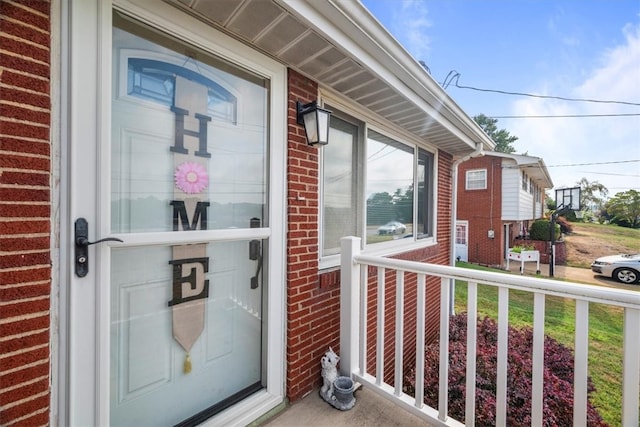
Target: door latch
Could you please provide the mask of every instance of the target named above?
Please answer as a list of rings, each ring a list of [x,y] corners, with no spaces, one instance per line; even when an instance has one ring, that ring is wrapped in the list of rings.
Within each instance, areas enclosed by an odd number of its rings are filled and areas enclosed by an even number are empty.
[[[107,241],[113,241],[124,242],[121,239],[112,237],[105,238],[92,242],[89,241],[88,236],[88,221],[84,218],[78,218],[75,222],[74,231],[75,253],[75,274],[79,277],[85,277],[88,272],[88,264],[89,260],[88,253],[88,246],[91,245]]]
[[[251,289],[256,289],[259,287],[259,283],[260,273],[262,268],[263,258],[261,244],[260,240],[251,240],[249,243],[249,260],[258,260],[256,274],[251,278],[250,285]],[[258,228],[261,226],[261,222],[259,218],[250,218],[250,228]]]

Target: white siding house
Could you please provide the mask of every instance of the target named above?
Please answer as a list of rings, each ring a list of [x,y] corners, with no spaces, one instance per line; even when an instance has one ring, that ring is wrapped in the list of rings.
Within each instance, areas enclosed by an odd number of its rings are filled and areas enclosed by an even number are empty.
[[[492,156],[502,157],[502,221],[523,221],[535,219],[542,217],[544,212],[544,189],[552,188],[553,184],[543,160],[537,157],[500,153],[491,153]]]

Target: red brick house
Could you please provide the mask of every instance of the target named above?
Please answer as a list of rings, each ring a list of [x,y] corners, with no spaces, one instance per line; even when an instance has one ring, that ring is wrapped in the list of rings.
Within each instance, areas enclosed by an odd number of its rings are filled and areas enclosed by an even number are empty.
[[[458,161],[494,146],[487,136],[360,3],[277,0],[113,0],[1,0],[0,9],[0,426],[30,425],[248,424],[288,399],[294,401],[311,392],[320,382],[319,358],[330,345],[339,352],[339,237],[350,235],[363,237],[363,251],[447,265],[452,261],[452,183]],[[297,119],[297,103],[313,101],[332,112],[329,145],[310,146]],[[387,222],[401,223],[391,234],[382,232]],[[438,319],[437,297],[428,319]]]
[[[545,190],[554,187],[543,159],[536,157],[495,152],[485,152],[484,156],[471,159],[461,164],[458,170],[457,212],[456,229],[456,257],[464,261],[485,265],[500,267],[504,265],[508,248],[514,246],[515,239],[527,237],[531,220],[543,218],[545,206]]]

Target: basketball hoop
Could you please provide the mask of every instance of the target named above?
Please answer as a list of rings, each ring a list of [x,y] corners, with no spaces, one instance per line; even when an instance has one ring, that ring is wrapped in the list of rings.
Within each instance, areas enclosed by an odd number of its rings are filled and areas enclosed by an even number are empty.
[[[580,199],[581,191],[580,187],[569,188],[557,189],[555,193],[556,210],[551,213],[550,230],[550,236],[551,240],[550,249],[549,276],[554,278],[555,260],[555,244],[556,240],[555,231],[555,226],[558,216],[564,215],[573,210],[577,218],[582,218],[583,213],[580,209]]]

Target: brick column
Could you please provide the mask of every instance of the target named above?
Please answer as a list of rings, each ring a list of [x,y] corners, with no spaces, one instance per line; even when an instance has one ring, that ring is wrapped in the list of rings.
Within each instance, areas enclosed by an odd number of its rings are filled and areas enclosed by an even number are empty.
[[[43,0],[22,0],[18,1],[0,1],[0,140],[0,425],[25,426],[47,425],[49,421],[50,391],[50,306],[51,278],[51,160],[50,137],[51,110],[50,89],[50,2]]]
[[[289,69],[288,74],[288,102],[287,209],[288,213],[287,258],[287,395],[292,402],[312,391],[314,387],[320,384],[320,358],[331,344],[337,352],[339,344],[339,283],[337,270],[320,276],[318,270],[319,248],[319,148],[307,145],[303,127],[296,123],[296,101],[309,102],[318,99],[318,88],[315,82]]]

